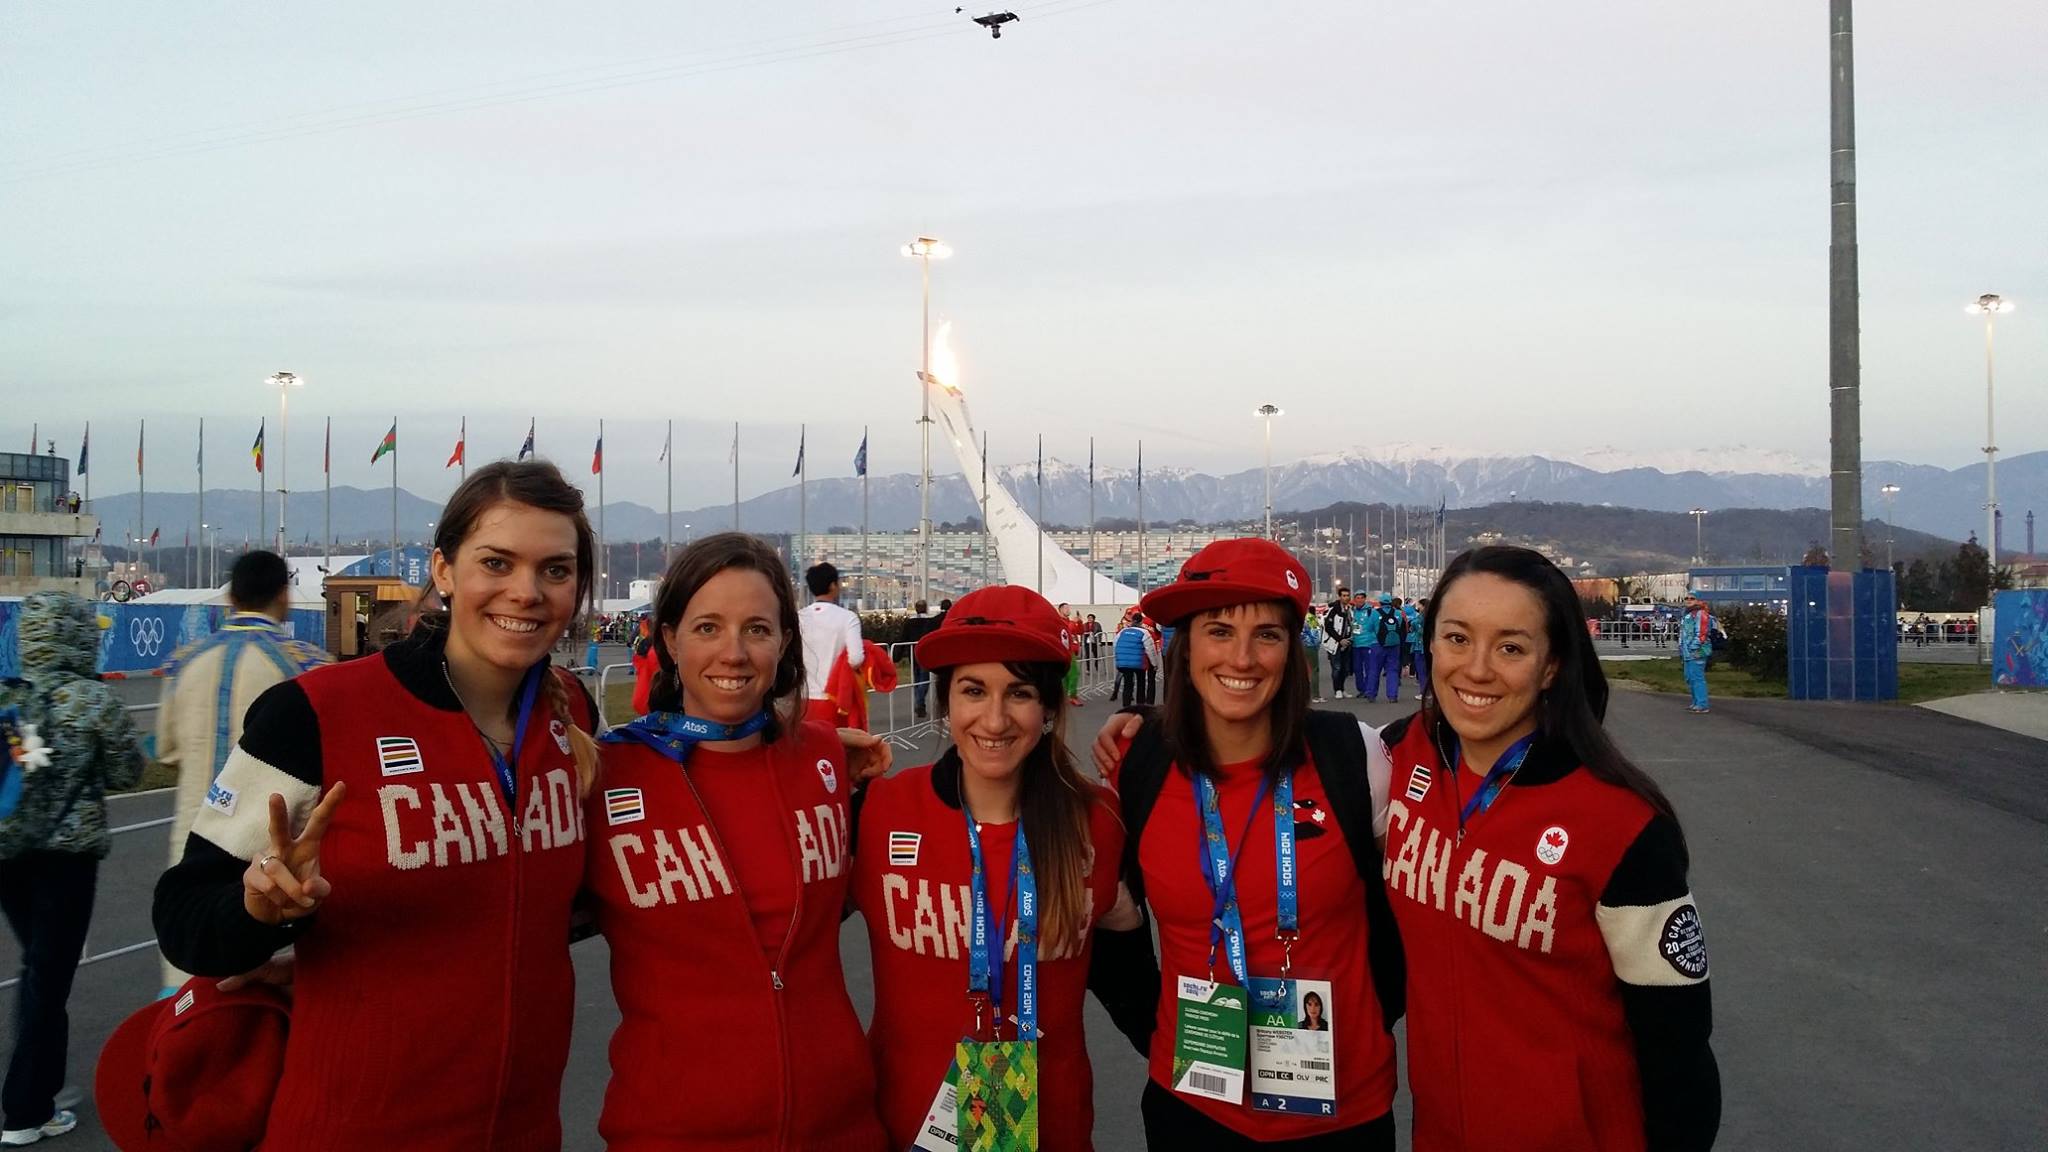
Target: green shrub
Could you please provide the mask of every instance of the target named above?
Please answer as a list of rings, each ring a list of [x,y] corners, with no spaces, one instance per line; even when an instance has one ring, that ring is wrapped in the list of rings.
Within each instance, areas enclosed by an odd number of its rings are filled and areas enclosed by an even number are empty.
[[[1746,606],[1736,608],[1718,618],[1728,638],[1725,653],[1717,651],[1716,656],[1725,654],[1730,663],[1763,679],[1783,679],[1787,674],[1787,622],[1784,616],[1767,607]]]
[[[909,617],[908,613],[872,611],[860,614],[862,636],[865,641],[876,643],[886,648],[904,640],[904,626]]]

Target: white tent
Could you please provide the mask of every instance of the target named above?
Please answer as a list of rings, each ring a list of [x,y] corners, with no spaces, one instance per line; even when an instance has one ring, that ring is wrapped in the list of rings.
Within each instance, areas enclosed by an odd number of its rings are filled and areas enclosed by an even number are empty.
[[[290,578],[292,608],[325,610],[322,588],[326,574],[321,569],[326,566],[328,572],[340,572],[350,565],[365,560],[364,556],[335,556],[330,568],[318,557],[292,557],[287,559]],[[166,589],[153,592],[132,602],[155,605],[181,605],[224,604],[228,603],[228,585],[222,584],[219,588]]]

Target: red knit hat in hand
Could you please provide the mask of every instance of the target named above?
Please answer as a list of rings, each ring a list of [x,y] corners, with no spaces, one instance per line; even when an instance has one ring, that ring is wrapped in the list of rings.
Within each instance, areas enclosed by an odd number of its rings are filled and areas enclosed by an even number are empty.
[[[1307,615],[1311,593],[1307,570],[1284,549],[1265,539],[1243,538],[1213,541],[1184,562],[1176,582],[1151,591],[1140,602],[1145,615],[1174,627],[1196,613],[1243,604],[1277,600],[1291,603],[1299,615]]]
[[[255,983],[232,992],[219,992],[214,978],[194,977],[173,996],[156,1001],[129,1017],[116,1029],[101,1052],[95,1079],[96,1104],[106,1133],[123,1152],[248,1152],[263,1140],[270,1108],[282,1075],[289,1020],[289,1001],[277,987]]]
[[[1049,601],[1030,589],[1006,585],[973,590],[954,604],[939,627],[917,642],[914,656],[921,667],[931,669],[974,663],[1039,662],[1067,663],[1072,655],[1072,638],[1068,624]]]

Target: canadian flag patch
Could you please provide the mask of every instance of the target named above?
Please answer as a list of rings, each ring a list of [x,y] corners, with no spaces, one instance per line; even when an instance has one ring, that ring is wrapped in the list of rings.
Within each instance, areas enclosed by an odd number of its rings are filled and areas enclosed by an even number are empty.
[[[1568,846],[1569,836],[1566,830],[1559,826],[1553,826],[1546,829],[1539,838],[1536,848],[1536,854],[1539,860],[1546,865],[1556,865],[1561,861]]]

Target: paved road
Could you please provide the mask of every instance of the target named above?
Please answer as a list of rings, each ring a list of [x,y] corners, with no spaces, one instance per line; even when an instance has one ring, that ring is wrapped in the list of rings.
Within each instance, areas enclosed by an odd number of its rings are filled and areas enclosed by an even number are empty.
[[[1611,717],[1616,735],[1669,790],[1685,822],[1714,959],[1718,1050],[1727,1098],[1722,1149],[2037,1149],[2048,1126],[2048,1056],[2040,1038],[2048,1016],[2048,912],[2048,802],[2040,785],[2048,744],[1918,708],[1731,700],[1693,717],[1678,697],[1621,691]],[[578,1021],[563,1107],[570,1149],[597,1149],[594,1125],[606,1076],[604,1044],[614,1021],[602,942],[577,946]],[[73,1003],[72,1080],[89,1084],[93,1055],[114,1024],[155,992],[155,956],[147,951],[94,964],[81,972]],[[103,872],[92,950],[149,939],[147,895],[165,850],[161,829],[125,834]],[[1134,1103],[1144,1075],[1139,1059],[1091,1006],[1090,1033],[1097,1074],[1098,1146],[1118,1150],[1142,1145]],[[864,1015],[872,993],[862,923],[853,919],[843,935],[847,980]],[[117,825],[163,816],[168,799],[159,795],[114,801]],[[86,1107],[82,1130],[51,1147],[79,1152],[107,1148]],[[1344,702],[1348,709],[1384,722],[1408,707]],[[15,968],[13,942],[0,940],[0,972]],[[1089,729],[1104,707],[1094,702],[1083,714]]]

